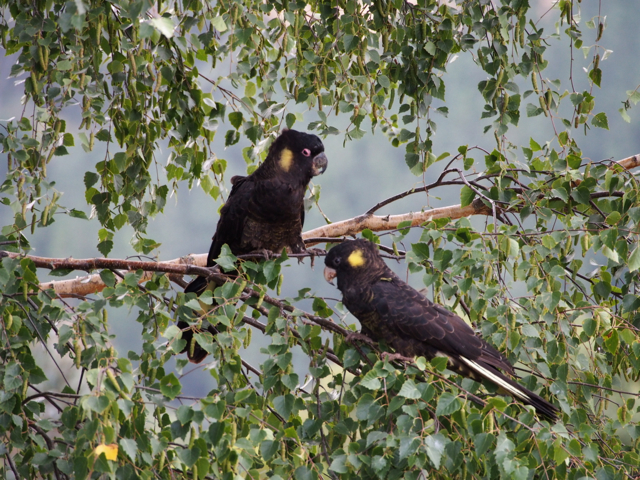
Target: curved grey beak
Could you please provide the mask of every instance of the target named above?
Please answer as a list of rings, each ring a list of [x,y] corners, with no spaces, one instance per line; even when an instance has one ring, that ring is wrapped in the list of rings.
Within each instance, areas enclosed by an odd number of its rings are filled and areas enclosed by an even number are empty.
[[[321,175],[325,172],[328,164],[328,160],[324,152],[322,152],[313,158],[312,163],[312,170],[313,176]]]
[[[333,285],[333,280],[337,275],[337,273],[335,269],[329,267],[325,267],[324,272],[324,277],[326,281]]]

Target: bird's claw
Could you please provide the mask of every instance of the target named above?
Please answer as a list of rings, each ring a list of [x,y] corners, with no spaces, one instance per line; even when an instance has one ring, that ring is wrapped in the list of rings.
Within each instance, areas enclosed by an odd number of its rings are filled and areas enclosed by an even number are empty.
[[[312,270],[313,269],[315,261],[316,256],[325,255],[327,254],[326,250],[318,248],[308,248],[307,250],[306,248],[306,253],[310,255],[310,261]]]
[[[381,357],[384,360],[391,362],[395,361],[399,361],[407,363],[411,363],[413,362],[413,358],[407,357],[399,353],[382,352]]]
[[[373,347],[375,343],[372,339],[365,335],[361,333],[357,332],[350,332],[346,337],[346,341],[353,344],[358,341],[365,343],[371,347]]]

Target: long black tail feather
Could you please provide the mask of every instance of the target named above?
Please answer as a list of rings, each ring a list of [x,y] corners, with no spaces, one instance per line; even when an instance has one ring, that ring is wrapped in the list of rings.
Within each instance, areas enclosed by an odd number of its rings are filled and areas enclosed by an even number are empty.
[[[472,360],[460,356],[461,361],[483,378],[495,384],[507,393],[523,403],[534,407],[536,412],[552,422],[557,422],[560,409],[539,395],[529,390],[490,366],[484,366]]]

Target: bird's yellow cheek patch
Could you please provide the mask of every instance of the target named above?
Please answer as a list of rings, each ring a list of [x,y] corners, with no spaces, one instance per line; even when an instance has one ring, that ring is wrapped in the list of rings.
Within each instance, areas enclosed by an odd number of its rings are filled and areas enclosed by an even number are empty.
[[[365,260],[362,251],[358,250],[356,250],[350,254],[347,260],[349,264],[353,267],[359,267],[364,265],[365,264]]]
[[[286,172],[288,172],[293,162],[293,152],[286,148],[282,151],[279,161],[280,167]]]

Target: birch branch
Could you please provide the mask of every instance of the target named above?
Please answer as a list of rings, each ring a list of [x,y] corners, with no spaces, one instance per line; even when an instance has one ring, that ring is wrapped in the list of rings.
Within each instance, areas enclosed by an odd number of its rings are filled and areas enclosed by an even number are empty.
[[[373,231],[383,231],[394,230],[404,222],[411,222],[411,226],[418,226],[426,222],[442,218],[449,218],[453,220],[474,215],[492,215],[492,209],[488,207],[478,198],[467,206],[456,205],[403,214],[380,216],[368,213],[349,219],[322,226],[303,233],[302,237],[307,247],[322,243],[333,238],[356,235],[365,229]],[[88,271],[105,268],[122,270],[123,272],[141,269],[144,273],[139,282],[150,281],[154,272],[164,272],[173,275],[183,275],[188,274],[211,275],[211,270],[205,268],[207,258],[207,254],[191,254],[184,257],[162,262],[139,262],[111,259],[87,259],[83,260],[65,259],[56,259],[28,256],[40,268],[64,268]],[[99,273],[73,279],[40,283],[40,289],[52,289],[62,297],[82,296],[102,291],[106,286],[102,281]],[[615,162],[627,171],[640,166],[640,153]],[[0,252],[0,256],[5,255],[15,258],[23,258],[23,255],[7,252]]]
[[[337,237],[354,235],[365,229],[377,231],[395,230],[402,222],[411,222],[411,226],[418,226],[426,222],[442,218],[449,218],[453,220],[474,215],[488,215],[493,211],[483,203],[480,199],[476,199],[472,204],[464,207],[457,205],[416,212],[395,215],[379,216],[371,214],[364,214],[354,218],[326,225],[303,233],[302,240],[310,238],[318,239],[328,237]],[[321,242],[304,243],[308,246]]]
[[[622,166],[625,170],[630,170],[632,169],[640,166],[640,154],[636,154],[636,155],[631,156],[621,160],[615,162]]]
[[[150,280],[155,272],[169,273],[171,275],[198,275],[209,276],[213,275],[211,270],[205,267],[207,254],[191,255],[163,262],[137,261],[103,258],[84,259],[62,258],[50,258],[7,252],[0,252],[0,257],[5,256],[12,258],[28,258],[39,268],[46,268],[51,270],[62,269],[90,271],[101,269],[110,269],[117,270],[123,273],[140,270],[144,272],[139,281],[140,283]],[[98,273],[73,279],[47,282],[39,284],[42,290],[53,289],[56,294],[62,297],[69,297],[82,296],[102,291],[106,286]]]
[[[38,268],[81,270],[89,272],[100,269],[111,269],[118,270],[122,273],[139,270],[144,270],[139,280],[140,284],[150,280],[155,272],[163,272],[172,275],[211,275],[211,271],[206,268],[207,254],[193,254],[162,262],[148,262],[102,258],[84,259],[40,257],[9,252],[1,253],[11,258],[30,258]],[[367,214],[311,230],[302,234],[303,239],[313,239],[305,245],[310,246],[322,243],[322,239],[357,234],[366,228],[376,231],[396,229],[402,222],[410,221],[413,227],[431,220],[448,217],[454,219],[477,214],[488,214],[492,210],[477,200],[465,208],[457,205],[429,210],[421,212],[397,215],[381,216]],[[40,283],[40,289],[53,289],[56,294],[64,298],[82,296],[101,292],[106,286],[98,273],[71,279]]]

